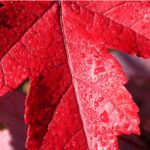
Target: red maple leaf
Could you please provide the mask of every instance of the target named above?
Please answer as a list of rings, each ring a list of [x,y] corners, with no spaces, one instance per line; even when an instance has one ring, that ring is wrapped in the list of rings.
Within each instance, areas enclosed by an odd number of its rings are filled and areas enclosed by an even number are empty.
[[[149,57],[150,53],[149,48],[150,44],[149,21],[149,17],[150,6],[149,2],[35,2],[5,2],[0,9],[0,26],[1,48],[0,55],[1,59],[0,82],[0,94],[2,95],[9,91],[18,87],[26,78],[30,77],[30,89],[26,101],[26,108],[25,119],[29,127],[26,147],[30,150],[63,150],[84,150],[88,149],[93,150],[113,150],[117,149],[117,136],[121,134],[139,133],[138,125],[139,121],[137,113],[138,109],[131,97],[123,85],[127,82],[126,78],[121,67],[114,57],[109,53],[108,49],[112,48],[140,56]]]

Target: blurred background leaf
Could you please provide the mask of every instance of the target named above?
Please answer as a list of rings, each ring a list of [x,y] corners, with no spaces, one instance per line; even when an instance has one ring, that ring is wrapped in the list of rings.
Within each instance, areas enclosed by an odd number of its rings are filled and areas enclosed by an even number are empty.
[[[140,136],[134,135],[126,135],[122,136],[119,138],[119,142],[120,150],[150,150],[150,59],[147,59],[147,60],[134,56],[129,55],[118,51],[113,51],[115,50],[109,52],[113,53],[112,54],[118,61],[122,66],[125,73],[128,78],[128,83],[125,85],[128,90],[131,94],[135,102],[138,106],[140,110],[139,112],[140,120],[141,124],[140,122],[141,135]]]
[[[0,150],[24,150],[25,148],[25,144],[27,129],[26,125],[24,123],[24,119],[25,101],[25,94],[21,93],[18,89],[17,91],[8,93],[4,96],[0,97]]]

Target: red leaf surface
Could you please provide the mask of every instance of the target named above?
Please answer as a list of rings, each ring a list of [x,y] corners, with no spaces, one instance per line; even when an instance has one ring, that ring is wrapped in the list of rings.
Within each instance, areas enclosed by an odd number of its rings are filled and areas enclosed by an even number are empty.
[[[69,150],[106,150],[113,150],[117,149],[117,136],[122,134],[139,133],[138,125],[139,121],[137,113],[138,109],[127,90],[123,86],[127,81],[121,67],[115,58],[109,53],[108,48],[118,49],[136,55],[145,57],[149,57],[150,53],[149,48],[150,44],[149,35],[149,18],[150,4],[147,2],[35,2],[5,2],[0,9],[0,25],[1,49],[0,54],[1,58],[0,85],[0,94],[2,95],[9,91],[18,87],[26,78],[30,77],[30,89],[26,101],[26,108],[25,119],[28,126],[28,136],[26,146],[28,150],[60,150],[64,149]]]

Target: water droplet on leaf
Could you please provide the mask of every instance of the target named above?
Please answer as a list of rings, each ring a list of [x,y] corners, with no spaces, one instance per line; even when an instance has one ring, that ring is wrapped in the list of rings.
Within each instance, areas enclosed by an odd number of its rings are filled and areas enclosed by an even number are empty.
[[[103,113],[101,113],[100,117],[102,122],[106,122],[106,124],[109,120],[108,114],[107,111],[103,111]]]
[[[105,68],[103,67],[99,67],[94,69],[94,74],[96,75],[100,73],[100,72],[104,72],[105,70]]]

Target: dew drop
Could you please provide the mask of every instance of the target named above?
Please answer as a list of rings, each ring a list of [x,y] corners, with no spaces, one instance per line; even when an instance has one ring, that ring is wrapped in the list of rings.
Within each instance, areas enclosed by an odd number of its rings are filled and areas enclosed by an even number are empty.
[[[128,123],[130,122],[126,122],[123,127],[125,128],[123,129],[128,129],[130,124]]]
[[[90,137],[90,141],[93,141],[93,137],[91,135]]]
[[[76,8],[76,7],[73,3],[72,5],[72,9],[75,10]]]
[[[107,150],[111,150],[110,146],[109,148],[108,146]]]
[[[104,131],[102,132],[106,131],[106,127],[102,126],[101,129],[101,131]]]
[[[118,130],[119,128],[119,126],[117,125],[115,125],[115,129]]]
[[[104,99],[100,97],[98,100],[98,102],[102,102],[103,100]]]
[[[103,62],[101,60],[97,60],[96,62],[96,66],[98,66]]]
[[[101,113],[100,117],[102,122],[106,122],[106,124],[109,120],[107,111],[103,111],[103,113]]]
[[[75,141],[73,141],[72,145],[74,148],[77,147],[77,142]]]
[[[86,55],[83,53],[81,53],[81,57],[84,58],[85,58]]]
[[[91,95],[90,93],[89,98],[93,98],[92,93]]]
[[[113,140],[114,137],[113,136],[109,136],[107,137],[111,140]]]
[[[103,147],[107,145],[106,142],[102,141],[101,140],[101,144]]]
[[[145,29],[147,27],[144,25],[143,24],[142,29]]]
[[[119,114],[119,118],[122,119],[124,118],[123,114]]]
[[[94,104],[95,107],[99,107],[99,105],[98,101],[95,101]]]
[[[105,68],[103,67],[99,67],[94,69],[94,74],[96,75],[100,73],[100,72],[104,72],[105,70]]]
[[[87,64],[91,65],[92,63],[92,59],[88,59],[87,62]]]
[[[99,55],[98,54],[94,54],[95,59],[96,58],[99,58]]]
[[[134,111],[138,111],[138,107],[134,104],[133,106],[132,104],[132,108]]]
[[[74,4],[72,4],[72,9],[76,15],[79,15],[80,13],[80,8],[78,7]]]
[[[96,142],[94,146],[96,150],[98,147],[97,143]]]

